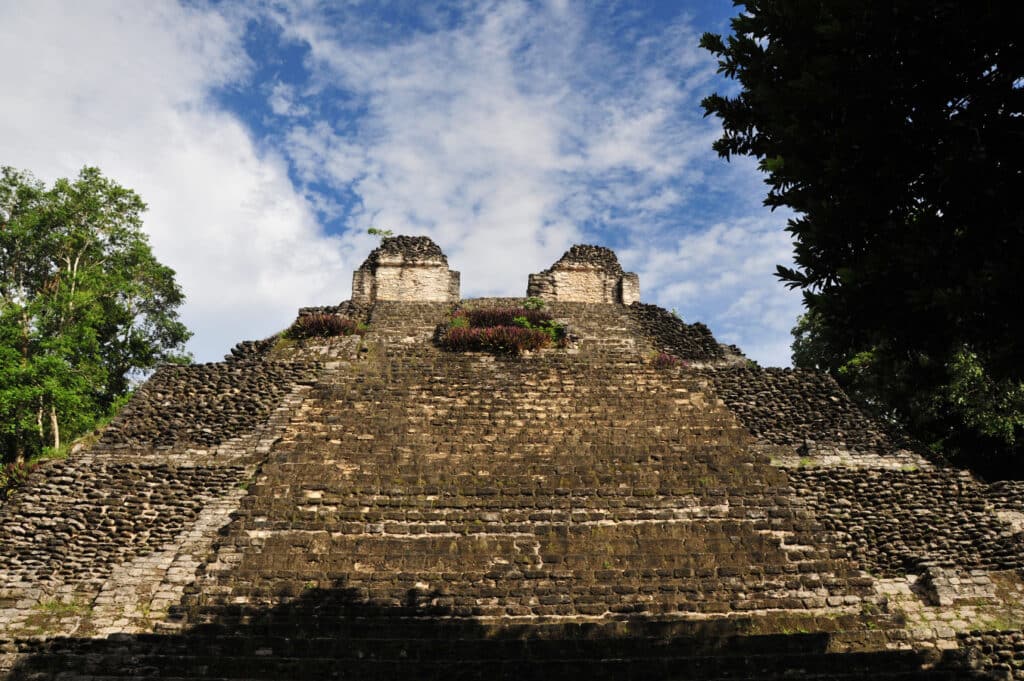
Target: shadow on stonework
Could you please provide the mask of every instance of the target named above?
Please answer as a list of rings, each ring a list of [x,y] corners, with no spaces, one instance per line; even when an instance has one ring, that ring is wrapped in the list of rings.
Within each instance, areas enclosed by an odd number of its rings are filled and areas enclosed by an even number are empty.
[[[411,593],[402,607],[379,607],[366,603],[358,590],[310,588],[289,603],[263,610],[240,604],[204,609],[210,623],[192,626],[177,634],[120,634],[105,639],[63,638],[41,641],[19,640],[12,645],[23,655],[7,679],[116,679],[120,678],[229,679],[444,679],[531,680],[536,679],[637,680],[792,679],[796,678],[900,680],[983,678],[970,674],[957,651],[929,656],[907,651],[829,653],[829,633],[756,634],[752,619],[716,619],[667,622],[643,618],[600,623],[497,624],[448,616],[423,604],[425,593]]]

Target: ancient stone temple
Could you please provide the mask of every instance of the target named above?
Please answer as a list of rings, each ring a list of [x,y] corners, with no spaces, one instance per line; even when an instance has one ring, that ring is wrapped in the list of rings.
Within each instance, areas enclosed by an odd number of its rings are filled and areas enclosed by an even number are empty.
[[[624,273],[613,251],[604,247],[588,245],[575,245],[547,270],[529,276],[527,295],[553,301],[630,304],[639,301],[639,277],[634,273]]]
[[[459,300],[460,274],[449,270],[446,256],[434,242],[427,238],[399,236],[385,239],[379,247],[372,251],[360,268],[353,273],[352,302],[359,304],[371,304],[379,300],[410,301],[454,302]]]
[[[0,679],[794,679],[1024,679],[1024,507],[1020,482],[987,483],[937,463],[862,415],[830,379],[810,372],[759,368],[733,347],[720,345],[707,327],[637,301],[639,284],[608,249],[576,246],[547,271],[530,277],[529,298],[459,300],[457,275],[429,238],[386,238],[355,274],[352,299],[336,306],[303,309],[289,334],[238,344],[222,363],[160,368],[93,446],[40,466],[0,509]],[[479,334],[495,347],[464,352],[444,343],[456,329],[463,339],[486,320],[520,320]],[[551,334],[549,346],[515,354],[503,342],[532,334]]]

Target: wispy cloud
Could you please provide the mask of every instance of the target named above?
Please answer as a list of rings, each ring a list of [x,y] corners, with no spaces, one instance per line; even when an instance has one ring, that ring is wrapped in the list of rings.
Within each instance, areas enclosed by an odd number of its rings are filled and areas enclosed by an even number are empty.
[[[653,20],[641,9],[598,3],[556,2],[339,3],[310,1],[182,5],[170,1],[145,3],[29,3],[0,5],[0,55],[9,65],[33,56],[27,68],[4,70],[0,83],[9,96],[0,125],[8,162],[50,179],[91,163],[141,193],[152,207],[147,222],[158,256],[176,269],[189,297],[184,317],[197,332],[194,350],[204,360],[218,357],[237,339],[262,336],[286,324],[298,305],[339,301],[348,295],[350,273],[374,243],[364,232],[370,226],[434,236],[463,275],[464,295],[522,294],[528,273],[546,267],[574,242],[603,243],[617,249],[625,265],[641,272],[644,297],[708,323],[723,340],[741,343],[762,362],[783,363],[798,300],[771,279],[775,264],[790,258],[781,218],[760,207],[762,188],[751,163],[723,164],[709,148],[719,129],[699,108],[700,97],[719,86],[712,58],[695,46],[701,29],[686,14]]]
[[[575,240],[647,238],[670,228],[671,213],[686,201],[706,175],[697,164],[707,160],[715,126],[703,119],[689,90],[712,76],[711,60],[698,52],[695,32],[681,20],[612,50],[603,40],[617,26],[600,24],[579,5],[536,6],[512,1],[465,8],[458,21],[392,36],[375,34],[374,40],[352,39],[367,29],[361,17],[323,18],[330,11],[320,6],[285,9],[276,14],[286,38],[309,46],[310,89],[323,97],[323,83],[334,83],[363,106],[355,125],[331,126],[315,120],[294,124],[282,147],[302,177],[353,191],[362,203],[347,225],[356,232],[375,222],[401,232],[427,232],[442,241],[462,268],[468,293],[515,293],[525,287],[525,273],[547,265]]]
[[[620,248],[624,260],[641,270],[647,296],[709,322],[727,341],[744,343],[754,355],[771,364],[788,362],[788,331],[799,302],[771,277],[775,264],[790,260],[782,216],[767,215],[758,200],[763,190],[750,163],[724,164],[709,148],[720,132],[715,121],[703,118],[698,100],[716,85],[714,60],[697,47],[698,32],[683,15],[667,25],[638,24],[603,7],[582,4],[501,2],[462,8],[457,19],[391,35],[372,32],[361,16],[324,18],[328,10],[317,3],[277,13],[285,38],[307,46],[311,89],[322,97],[323,83],[333,83],[362,106],[355,125],[331,126],[320,120],[296,123],[282,148],[302,177],[354,192],[361,208],[348,216],[347,228],[357,233],[373,222],[401,232],[429,233],[439,239],[462,271],[465,294],[521,294],[528,273],[549,265],[572,241],[600,242]]]
[[[158,258],[175,268],[188,297],[183,319],[197,332],[192,348],[199,358],[216,359],[239,339],[265,336],[289,322],[301,301],[335,302],[347,293],[350,264],[342,259],[338,240],[321,233],[314,212],[290,182],[287,163],[279,154],[259,149],[239,117],[212,105],[211,90],[247,78],[252,65],[243,46],[244,24],[229,14],[170,2],[0,3],[0,60],[11,67],[0,71],[0,88],[5,94],[0,137],[5,143],[1,162],[28,169],[47,180],[75,175],[83,165],[98,165],[105,174],[138,191],[150,206],[145,223]]]

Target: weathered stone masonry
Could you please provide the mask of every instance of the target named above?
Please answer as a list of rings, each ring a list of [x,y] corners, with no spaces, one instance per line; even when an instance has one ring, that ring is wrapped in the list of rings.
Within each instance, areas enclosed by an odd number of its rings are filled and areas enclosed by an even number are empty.
[[[386,238],[354,275],[353,301],[299,312],[343,315],[368,325],[365,334],[332,339],[240,342],[223,363],[160,369],[91,449],[40,468],[0,511],[0,678],[390,679],[411,678],[874,679],[1023,678],[1024,516],[1020,483],[992,484],[934,465],[856,410],[834,382],[812,373],[749,367],[735,348],[722,347],[707,328],[638,301],[639,285],[608,248],[576,246],[528,286],[571,331],[572,346],[521,357],[446,353],[433,344],[434,331],[458,299],[458,275],[429,238]],[[522,305],[523,299],[479,299],[461,305]],[[659,352],[684,360],[675,367],[653,362]]]
[[[578,245],[572,247],[563,257],[548,269],[529,276],[527,295],[553,301],[599,303],[613,303],[628,304],[639,301],[639,280],[637,274],[623,272],[614,253],[609,249],[597,246]]]

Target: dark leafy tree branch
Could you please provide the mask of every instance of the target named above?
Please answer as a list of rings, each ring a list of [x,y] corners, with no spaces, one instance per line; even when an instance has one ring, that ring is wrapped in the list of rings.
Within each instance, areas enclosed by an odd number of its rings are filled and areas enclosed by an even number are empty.
[[[190,335],[176,314],[184,298],[171,270],[157,261],[150,250],[140,217],[146,206],[135,193],[104,177],[97,168],[84,168],[75,181],[60,179],[49,189],[27,173],[7,167],[0,169],[0,461],[26,459],[46,448],[56,448],[90,428],[129,391],[131,377],[162,363],[188,361],[182,346]]]
[[[729,36],[705,35],[701,44],[719,58],[720,72],[739,82],[736,96],[711,95],[702,102],[707,114],[720,117],[724,132],[714,146],[721,156],[748,155],[757,158],[769,188],[765,205],[790,207],[796,214],[786,227],[793,236],[795,268],[779,267],[777,274],[787,285],[803,290],[808,314],[796,331],[795,363],[816,365],[835,374],[859,401],[925,441],[967,459],[1011,459],[1019,453],[1024,432],[1024,318],[1020,307],[1024,237],[1024,52],[1013,2],[897,2],[757,0],[743,3]]]

